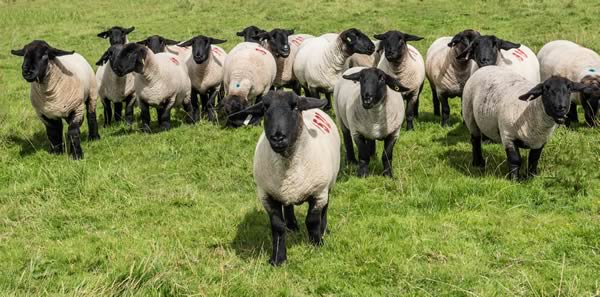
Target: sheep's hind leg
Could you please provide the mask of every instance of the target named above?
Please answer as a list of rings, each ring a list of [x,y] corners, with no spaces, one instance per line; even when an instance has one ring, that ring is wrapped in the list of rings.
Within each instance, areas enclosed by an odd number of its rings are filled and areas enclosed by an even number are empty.
[[[346,159],[348,164],[358,164],[358,163],[355,156],[354,150],[354,146],[352,137],[348,128],[341,124],[341,128],[344,140],[344,145],[346,153]]]
[[[436,89],[435,85],[430,81],[429,81],[431,89],[432,96],[433,110],[435,116],[440,116],[440,103]]]
[[[145,102],[143,100],[139,100],[139,104],[141,112],[140,115],[141,120],[142,124],[141,130],[145,133],[151,133],[152,131],[150,125],[150,112],[149,105]]]
[[[214,122],[216,120],[215,109],[215,98],[217,97],[218,91],[217,89],[213,89],[207,97],[206,102],[203,101],[203,108],[206,113],[207,113],[207,117],[210,122]]]
[[[171,126],[171,111],[173,104],[169,103],[163,107],[158,109],[158,111],[159,123],[163,131],[167,131],[170,130]]]
[[[324,206],[324,207],[321,213],[321,234],[322,236],[328,231],[327,226],[327,213],[329,202]]]
[[[472,134],[471,136],[472,152],[472,165],[475,167],[484,168],[485,166],[485,161],[482,154],[482,135],[476,136]]]
[[[519,148],[513,144],[505,148],[506,151],[509,170],[509,176],[511,180],[515,181],[519,180],[519,171],[522,161],[521,156],[519,150]]]
[[[183,107],[186,114],[185,118],[185,122],[188,124],[192,124],[196,123],[196,120],[194,114],[194,107],[193,107],[191,102],[187,102],[189,103],[183,103]]]
[[[104,127],[108,127],[112,122],[112,105],[111,101],[106,98],[102,98],[103,108],[104,106],[104,113],[103,111],[104,117]]]
[[[50,147],[49,154],[60,154],[64,153],[63,132],[63,124],[61,119],[50,119],[42,115],[44,126],[45,124],[47,136],[50,142]]]
[[[284,206],[284,216],[287,229],[291,231],[298,231],[299,229],[296,217],[295,216],[294,209],[294,205],[287,205],[289,206]]]
[[[76,116],[74,112],[69,115],[67,120],[69,124],[67,133],[69,150],[72,159],[76,160],[83,159],[83,153],[81,145],[80,127],[84,118]],[[88,120],[89,123],[89,117]]]
[[[316,246],[320,246],[323,244],[321,227],[322,207],[321,209],[317,207],[317,202],[315,197],[308,200],[309,206],[308,211],[305,222],[308,232],[309,240],[312,244]]]
[[[98,131],[98,126],[96,114],[95,109],[93,112],[90,105],[91,103],[89,97],[87,101],[86,99],[87,122],[88,126],[88,141],[91,141],[98,140],[101,138]],[[82,124],[83,118],[81,118],[81,123],[78,124],[80,125]]]
[[[274,266],[278,266],[282,264],[287,260],[286,239],[286,226],[282,210],[282,204],[271,197],[267,197],[264,201],[269,217],[271,226],[272,238],[272,254],[269,260],[269,263]]]

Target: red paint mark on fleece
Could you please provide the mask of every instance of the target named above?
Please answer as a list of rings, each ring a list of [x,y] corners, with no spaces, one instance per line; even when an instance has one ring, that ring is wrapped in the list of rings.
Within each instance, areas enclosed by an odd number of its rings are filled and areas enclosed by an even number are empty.
[[[266,55],[267,54],[266,50],[259,48],[255,48],[255,50],[259,52],[263,55]]]
[[[524,61],[528,56],[524,51],[519,48],[519,49],[514,50],[512,53],[512,55],[519,59],[520,61]]]
[[[170,57],[170,61],[177,65],[179,65],[179,60],[175,57]]]
[[[312,120],[313,124],[324,133],[330,133],[330,132],[332,128],[331,124],[323,117],[320,113],[316,112],[315,115]]]

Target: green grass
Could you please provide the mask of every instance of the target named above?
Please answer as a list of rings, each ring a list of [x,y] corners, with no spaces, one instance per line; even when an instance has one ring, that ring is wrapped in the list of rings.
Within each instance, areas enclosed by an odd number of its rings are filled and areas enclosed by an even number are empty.
[[[101,129],[102,141],[83,144],[86,159],[78,162],[48,154],[44,129],[28,101],[29,86],[19,75],[22,60],[9,54],[33,39],[44,39],[59,48],[77,51],[94,63],[109,43],[94,36],[109,25],[137,26],[130,38],[135,41],[154,33],[178,40],[200,33],[229,40],[227,50],[239,41],[234,32],[252,23],[264,28],[285,27],[316,35],[356,27],[372,35],[392,28],[423,36],[425,40],[412,43],[423,53],[435,38],[472,28],[538,49],[547,41],[565,37],[600,51],[600,38],[597,32],[600,3],[588,0],[574,1],[374,1],[342,0],[279,2],[249,0],[215,1],[40,1],[0,1],[0,295],[173,296],[177,295],[222,296],[600,296],[600,130],[580,126],[573,130],[559,128],[546,147],[540,163],[541,176],[527,183],[507,182],[504,149],[499,145],[484,145],[488,167],[483,173],[470,167],[470,147],[467,130],[461,125],[459,99],[452,100],[452,128],[441,128],[432,113],[430,89],[426,85],[416,131],[401,134],[394,156],[395,179],[381,178],[381,161],[373,160],[369,179],[357,179],[355,168],[343,167],[330,201],[330,230],[321,249],[309,246],[305,229],[289,238],[288,264],[279,268],[269,267],[270,233],[267,216],[257,200],[251,171],[254,146],[262,128],[225,130],[205,122],[192,127],[177,122],[170,132],[144,135],[120,126]],[[300,221],[304,220],[306,206],[296,209]]]

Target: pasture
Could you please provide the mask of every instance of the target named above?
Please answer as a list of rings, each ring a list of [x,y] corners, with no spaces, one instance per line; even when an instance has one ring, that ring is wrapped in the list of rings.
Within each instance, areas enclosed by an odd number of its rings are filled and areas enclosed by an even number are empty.
[[[288,263],[276,269],[267,264],[271,243],[268,217],[256,197],[252,171],[253,152],[262,127],[224,129],[204,121],[194,126],[182,124],[183,112],[174,113],[174,128],[167,132],[146,135],[123,124],[100,129],[101,141],[82,143],[86,158],[80,162],[49,154],[45,132],[29,101],[29,84],[20,76],[22,59],[9,53],[34,39],[44,39],[57,48],[79,52],[93,65],[109,45],[95,35],[114,25],[137,27],[128,37],[134,42],[154,33],[182,41],[198,33],[229,41],[222,46],[228,50],[241,40],[234,33],[251,24],[267,29],[281,27],[315,35],[357,27],[370,36],[392,29],[426,37],[412,44],[424,54],[434,39],[470,28],[537,49],[550,40],[568,39],[600,51],[600,34],[597,29],[600,3],[588,0],[502,1],[370,1],[348,0],[300,1],[153,1],[116,0],[98,1],[0,0],[0,296],[439,296],[600,296],[600,130],[586,127],[580,106],[580,124],[571,129],[559,127],[545,148],[540,163],[540,176],[528,182],[507,181],[506,155],[501,145],[485,144],[483,148],[488,167],[483,171],[472,168],[468,130],[462,125],[459,99],[451,99],[451,127],[440,128],[440,117],[433,117],[430,88],[426,83],[414,132],[402,131],[394,153],[395,178],[381,178],[382,162],[373,159],[369,178],[357,179],[355,167],[343,165],[335,188],[330,195],[329,230],[320,249],[309,244],[304,223],[306,205],[295,208],[302,230],[288,237]],[[102,106],[98,102],[99,123],[103,123]]]

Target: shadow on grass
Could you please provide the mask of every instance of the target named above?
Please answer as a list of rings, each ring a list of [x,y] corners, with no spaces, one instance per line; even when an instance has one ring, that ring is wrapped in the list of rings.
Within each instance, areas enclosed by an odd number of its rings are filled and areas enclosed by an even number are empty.
[[[244,219],[238,224],[236,236],[231,243],[230,247],[234,250],[237,255],[243,259],[249,259],[261,257],[263,254],[269,257],[271,252],[271,229],[269,219],[266,212],[253,209],[244,215]],[[287,232],[286,239],[286,245],[288,249],[294,245],[305,242],[308,244],[308,237],[304,223],[305,215],[299,216],[298,206],[295,211],[300,231],[296,232]]]
[[[454,125],[446,134],[445,136],[432,139],[441,144],[449,145],[453,145],[464,142],[469,142],[470,140],[469,132],[465,125],[463,125],[461,121],[457,126],[455,121],[453,124]]]
[[[45,131],[37,131],[33,136],[29,137],[24,137],[20,135],[9,135],[7,138],[10,143],[20,146],[20,157],[31,155],[40,150],[48,151],[49,146],[49,142],[46,135]]]
[[[484,149],[483,155],[486,161],[486,165],[485,169],[476,168],[471,165],[472,159],[472,154],[471,150],[462,150],[451,148],[438,155],[439,159],[447,162],[449,166],[464,175],[477,178],[482,177],[494,176],[500,178],[506,178],[507,174],[507,170],[505,165],[506,161],[506,156],[503,154],[498,154]]]

